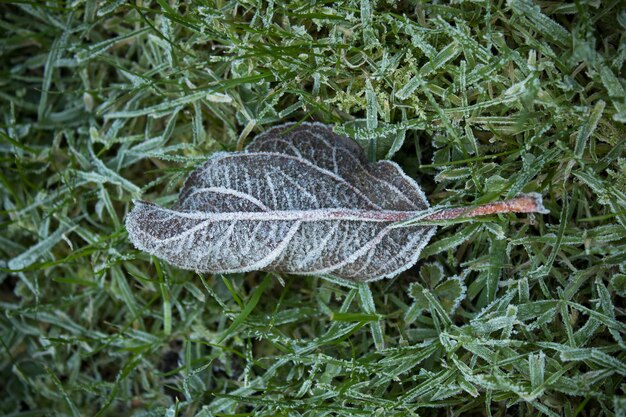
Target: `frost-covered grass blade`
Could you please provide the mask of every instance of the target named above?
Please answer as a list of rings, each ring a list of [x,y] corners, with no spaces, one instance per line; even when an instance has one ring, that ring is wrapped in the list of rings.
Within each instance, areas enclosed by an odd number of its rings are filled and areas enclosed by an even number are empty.
[[[0,307],[1,415],[75,415],[436,416],[525,416],[612,417],[624,414],[626,256],[625,59],[623,2],[550,2],[531,0],[464,2],[305,1],[227,2],[89,0],[73,2],[3,2],[0,6]],[[208,160],[241,151],[276,125],[319,121],[340,136],[349,136],[364,150],[368,163],[391,159],[402,169],[386,177],[397,182],[415,181],[428,197],[429,207],[408,208],[392,228],[438,229],[413,266],[389,279],[362,284],[330,273],[295,275],[254,270],[224,274],[197,273],[179,268],[134,248],[124,225],[138,198],[172,209],[186,178]],[[547,213],[512,214],[493,211],[485,217],[468,217],[472,208],[502,207],[507,200],[540,193]],[[306,184],[283,163],[268,174],[276,181]],[[250,244],[253,229],[239,240],[240,254],[266,251]],[[302,248],[304,266],[321,253],[313,246]],[[394,248],[374,262],[381,265],[405,254]],[[391,196],[386,188],[373,193],[380,199]],[[340,244],[332,246],[337,259],[343,256]],[[439,212],[443,219],[425,219]]]

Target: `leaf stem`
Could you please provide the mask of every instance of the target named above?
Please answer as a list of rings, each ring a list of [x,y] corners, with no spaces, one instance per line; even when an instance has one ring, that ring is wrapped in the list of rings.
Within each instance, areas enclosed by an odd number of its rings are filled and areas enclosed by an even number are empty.
[[[530,193],[526,194],[521,194],[512,199],[475,206],[454,208],[448,207],[439,208],[435,207],[419,212],[414,212],[412,217],[406,220],[397,222],[391,227],[398,228],[413,226],[429,226],[448,225],[463,222],[465,219],[494,214],[503,213],[539,213],[546,214],[550,212],[543,206],[541,194],[536,193]]]
[[[421,220],[448,220],[460,218],[470,218],[487,215],[501,213],[541,213],[546,214],[550,212],[543,206],[541,194],[536,193],[530,193],[526,194],[521,194],[514,198],[507,200],[470,207],[451,208],[443,209],[420,219]]]

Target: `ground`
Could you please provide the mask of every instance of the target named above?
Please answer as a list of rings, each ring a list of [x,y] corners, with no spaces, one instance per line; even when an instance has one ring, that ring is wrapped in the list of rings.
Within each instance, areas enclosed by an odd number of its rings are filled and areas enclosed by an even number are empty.
[[[623,416],[626,411],[624,297],[626,293],[626,82],[624,78],[626,13],[620,0],[566,3],[520,1],[432,3],[403,1],[127,1],[5,2],[0,6],[0,181],[0,263],[1,413],[6,415],[267,416],[395,416],[418,415]],[[364,285],[323,278],[262,273],[211,275],[179,270],[132,247],[123,220],[138,197],[170,206],[188,173],[215,151],[238,151],[264,130],[285,121],[321,121],[356,139],[373,159],[392,159],[423,186],[431,204],[459,206],[501,200],[525,192],[542,193],[548,214],[507,214],[442,225],[413,268],[394,278]]]

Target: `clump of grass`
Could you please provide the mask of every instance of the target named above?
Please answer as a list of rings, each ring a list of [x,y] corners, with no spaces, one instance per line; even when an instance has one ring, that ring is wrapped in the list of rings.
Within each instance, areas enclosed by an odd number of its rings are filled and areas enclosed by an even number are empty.
[[[621,416],[626,408],[623,378],[626,373],[623,298],[626,294],[626,100],[624,77],[626,17],[618,1],[536,5],[529,0],[441,5],[364,1],[315,2],[99,2],[16,2],[0,6],[3,37],[0,41],[1,265],[2,413],[17,415],[364,415],[480,415]],[[164,205],[173,200],[185,174],[214,151],[239,149],[255,134],[280,121],[309,119],[327,122],[361,142],[372,158],[392,157],[423,184],[432,203],[485,202],[533,191],[542,193],[550,214],[536,217],[501,215],[485,221],[444,227],[423,252],[421,264],[391,281],[351,286],[328,279],[265,275],[200,276],[173,268],[132,249],[122,223],[132,199],[143,195]]]

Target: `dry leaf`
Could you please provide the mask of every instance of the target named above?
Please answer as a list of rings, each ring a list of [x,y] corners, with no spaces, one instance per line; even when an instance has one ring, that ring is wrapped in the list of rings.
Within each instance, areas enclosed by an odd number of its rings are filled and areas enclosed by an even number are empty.
[[[229,273],[259,270],[306,275],[330,274],[353,281],[371,281],[393,276],[412,266],[436,229],[431,225],[407,225],[407,220],[422,216],[419,220],[436,220],[508,211],[542,211],[540,196],[533,195],[471,209],[447,209],[423,217],[429,204],[418,184],[404,173],[398,165],[391,161],[368,162],[361,148],[350,139],[337,135],[325,124],[305,123],[300,125],[286,124],[271,129],[260,135],[242,152],[215,154],[187,179],[176,204],[171,210],[139,200],[125,221],[129,236],[136,247],[184,269],[213,273]],[[398,221],[406,224],[398,228]]]

